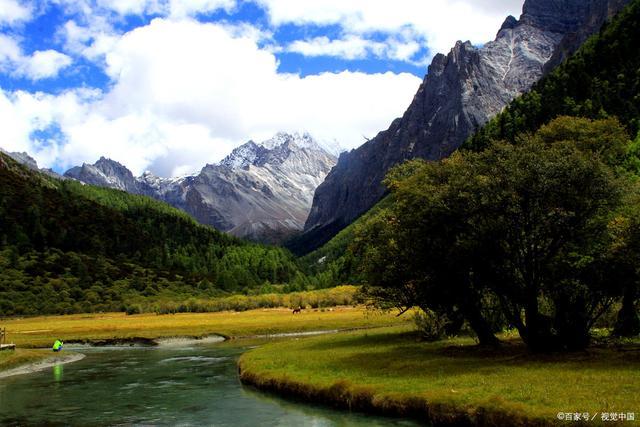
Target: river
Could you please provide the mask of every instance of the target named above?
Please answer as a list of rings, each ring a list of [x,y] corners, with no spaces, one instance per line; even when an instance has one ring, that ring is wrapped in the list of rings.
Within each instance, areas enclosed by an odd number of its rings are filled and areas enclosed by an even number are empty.
[[[0,379],[0,426],[55,425],[115,425],[298,426],[414,426],[414,422],[336,411],[323,407],[283,400],[242,386],[238,380],[236,363],[238,358],[248,348],[216,344],[183,345],[125,348],[83,348],[79,350],[87,356],[83,360],[65,365],[59,365],[37,373]]]

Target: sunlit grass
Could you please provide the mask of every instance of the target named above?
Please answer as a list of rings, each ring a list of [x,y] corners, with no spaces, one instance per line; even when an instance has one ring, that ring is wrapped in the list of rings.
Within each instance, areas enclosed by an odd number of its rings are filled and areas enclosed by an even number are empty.
[[[15,349],[17,350],[0,351],[0,371],[10,369],[18,366],[35,362],[51,357],[52,353],[51,351],[30,349]]]
[[[293,315],[290,309],[269,309],[240,312],[196,313],[187,313],[168,315],[145,314],[137,315],[127,315],[123,313],[114,313],[40,317],[4,320],[0,320],[0,326],[7,328],[8,340],[23,348],[48,347],[58,338],[65,341],[76,340],[144,338],[153,338],[177,336],[202,336],[212,334],[220,334],[230,337],[238,337],[289,332],[359,328],[365,328],[404,324],[411,320],[407,317],[398,318],[392,313],[382,313],[361,308],[340,307],[332,309],[305,310],[300,314]]]
[[[434,343],[419,342],[407,327],[396,328],[293,340],[266,345],[242,355],[241,364],[244,379],[259,386],[285,392],[293,390],[307,397],[322,396],[331,401],[331,386],[353,402],[364,395],[375,406],[418,406],[429,407],[432,417],[443,416],[439,410],[464,414],[499,413],[497,420],[535,420],[553,422],[558,412],[634,412],[640,419],[640,346],[631,344],[623,348],[592,348],[585,352],[549,355],[530,355],[519,340],[511,340],[500,350],[480,349],[471,339],[460,338]]]

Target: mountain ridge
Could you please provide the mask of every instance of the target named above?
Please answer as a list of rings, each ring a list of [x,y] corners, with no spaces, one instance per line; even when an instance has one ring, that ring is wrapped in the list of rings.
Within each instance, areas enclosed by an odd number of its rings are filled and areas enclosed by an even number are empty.
[[[205,165],[198,174],[176,178],[161,178],[148,171],[136,178],[126,167],[115,161],[102,157],[93,165],[87,164],[69,169],[63,176],[85,183],[152,197],[185,211],[202,224],[209,225],[236,236],[266,243],[279,243],[302,230],[312,202],[313,192],[336,162],[335,157],[324,149],[308,134],[291,134],[280,132],[270,139],[259,143],[250,141],[236,148],[219,163]]]
[[[316,191],[303,236],[288,245],[293,250],[301,254],[318,247],[369,209],[387,193],[381,181],[392,166],[416,157],[435,160],[449,156],[476,130],[498,113],[514,98],[530,89],[546,72],[545,66],[552,61],[560,61],[578,47],[570,40],[579,40],[598,30],[605,21],[626,4],[629,0],[576,0],[526,0],[521,18],[507,17],[494,40],[478,48],[467,42],[458,42],[448,55],[439,54],[434,57],[423,82],[405,114],[391,123],[390,127],[357,149],[342,154],[336,166]]]

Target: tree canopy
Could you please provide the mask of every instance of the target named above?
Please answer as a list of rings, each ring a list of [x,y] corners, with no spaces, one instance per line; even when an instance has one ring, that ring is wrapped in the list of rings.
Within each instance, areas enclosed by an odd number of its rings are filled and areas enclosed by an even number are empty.
[[[513,144],[496,141],[481,152],[460,152],[441,162],[433,163],[416,160],[396,168],[386,179],[395,202],[357,228],[353,249],[360,259],[370,295],[378,300],[407,308],[416,305],[452,319],[462,315],[484,344],[495,342],[493,321],[498,310],[505,323],[517,328],[524,341],[534,350],[580,349],[588,344],[590,330],[596,320],[621,294],[621,288],[609,273],[615,257],[613,226],[623,218],[629,202],[627,195],[636,184],[620,167],[625,161],[632,145],[623,126],[613,119],[595,120],[561,117],[531,135],[520,135]],[[626,258],[638,257],[630,243],[624,243]]]

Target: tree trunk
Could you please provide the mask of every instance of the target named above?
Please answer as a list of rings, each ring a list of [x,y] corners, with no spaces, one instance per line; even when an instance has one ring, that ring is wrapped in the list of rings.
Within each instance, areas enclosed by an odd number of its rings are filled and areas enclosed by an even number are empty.
[[[495,335],[490,326],[476,305],[470,304],[463,308],[465,316],[468,321],[470,326],[474,331],[478,338],[480,345],[487,346],[500,346],[500,340]]]
[[[634,284],[627,287],[623,296],[622,307],[619,312],[615,326],[612,334],[615,336],[624,337],[634,337],[640,334],[640,319],[638,315],[638,311],[636,305],[636,301],[638,294],[638,286]]]

